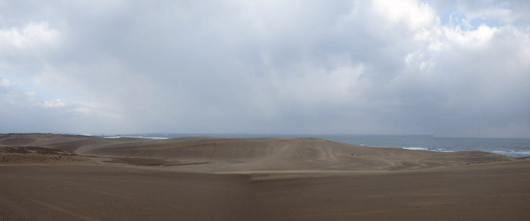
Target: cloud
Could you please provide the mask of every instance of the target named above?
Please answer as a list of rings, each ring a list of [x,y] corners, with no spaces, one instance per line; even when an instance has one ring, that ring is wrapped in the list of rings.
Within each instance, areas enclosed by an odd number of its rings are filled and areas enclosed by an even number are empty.
[[[13,85],[15,85],[9,80],[4,78],[0,78],[0,87],[9,87]]]
[[[2,130],[33,131],[35,127],[44,132],[51,130],[85,133],[183,132],[318,133],[433,134],[443,136],[479,136],[530,137],[530,106],[525,101],[529,99],[530,67],[530,20],[524,9],[530,5],[520,1],[493,2],[489,1],[383,1],[211,1],[207,3],[178,1],[141,2],[137,1],[86,1],[76,2],[50,1],[31,4],[6,2],[0,6],[0,99],[6,107],[0,121],[11,123]],[[440,18],[448,11],[456,14],[451,22],[443,23]],[[24,115],[36,116],[35,122],[23,120]],[[488,21],[500,21],[496,25]]]
[[[0,133],[23,132],[41,132],[64,133],[76,133],[76,131],[82,131],[96,128],[103,133],[118,129],[117,125],[123,126],[123,120],[124,116],[107,111],[97,103],[74,102],[60,99],[50,100],[46,100],[34,92],[21,90],[20,83],[13,82],[4,78],[0,78],[0,117]],[[108,129],[97,128],[104,124],[107,125]]]
[[[19,60],[22,57],[28,58],[31,57],[35,59],[44,55],[43,50],[47,50],[52,49],[55,44],[59,41],[60,35],[58,31],[50,28],[47,22],[41,22],[37,23],[33,22],[29,22],[21,28],[15,27],[5,30],[0,30],[0,59],[2,60],[0,64],[5,67],[16,62],[24,62]]]
[[[37,23],[33,22],[29,22],[21,29],[14,27],[8,30],[0,30],[0,37],[2,44],[2,48],[13,47],[19,49],[24,49],[29,47],[33,47],[40,44],[53,44],[58,38],[59,34],[56,30],[50,29],[47,22],[43,22]]]

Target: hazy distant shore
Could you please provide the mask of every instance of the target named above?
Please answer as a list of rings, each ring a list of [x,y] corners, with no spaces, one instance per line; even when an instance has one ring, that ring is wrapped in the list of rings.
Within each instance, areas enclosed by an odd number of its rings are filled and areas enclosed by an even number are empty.
[[[335,142],[317,138],[245,138],[185,137],[166,139],[117,138],[111,139],[90,136],[43,134],[0,134],[0,210],[6,217],[35,220],[41,217],[69,219],[100,220],[116,219],[139,220],[154,218],[188,220],[214,218],[244,220],[248,219],[259,220],[286,219],[290,220],[361,219],[392,219],[396,220],[427,219],[442,220],[454,217],[467,220],[501,219],[522,220],[530,218],[530,159],[510,157],[482,151],[440,152],[359,146]]]

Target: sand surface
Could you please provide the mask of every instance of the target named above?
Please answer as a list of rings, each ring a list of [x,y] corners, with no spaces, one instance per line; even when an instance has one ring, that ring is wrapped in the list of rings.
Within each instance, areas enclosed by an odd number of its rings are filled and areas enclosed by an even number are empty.
[[[355,146],[314,138],[254,138],[236,139],[205,137],[191,137],[161,140],[126,138],[109,139],[79,136],[44,134],[0,134],[0,220],[381,220],[530,220],[530,159],[513,158],[496,154],[476,151],[445,153]]]

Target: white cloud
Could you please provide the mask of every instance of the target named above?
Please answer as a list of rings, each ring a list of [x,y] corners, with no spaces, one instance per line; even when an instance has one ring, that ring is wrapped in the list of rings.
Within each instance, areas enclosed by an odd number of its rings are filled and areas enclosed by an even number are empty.
[[[15,27],[5,30],[0,30],[0,48],[2,48],[2,52],[6,54],[6,50],[22,50],[43,45],[52,45],[56,43],[59,39],[59,33],[57,30],[50,28],[47,22],[42,21],[38,23],[32,22],[28,23],[21,28]]]
[[[475,30],[462,31],[459,27],[453,28],[444,27],[443,31],[445,39],[454,45],[458,45],[460,47],[464,47],[471,50],[475,49],[479,49],[485,47],[491,40],[491,39],[497,30],[496,28],[491,28],[485,25],[481,25]]]
[[[426,27],[433,24],[436,18],[436,15],[433,9],[425,2],[421,2],[413,0],[401,0],[397,1],[387,0],[375,0],[373,2],[372,9],[379,15],[387,18],[388,25],[393,26],[401,22],[405,22],[411,30],[415,30]]]
[[[14,85],[16,85],[9,80],[10,79],[0,78],[0,79],[0,87],[9,87]]]
[[[67,106],[67,101],[59,99],[55,99],[57,100],[41,101],[37,103],[41,104],[44,107],[48,108],[52,108],[63,107]]]
[[[35,132],[70,133],[75,132],[90,131],[96,128],[103,133],[107,133],[117,129],[125,124],[123,116],[97,108],[95,104],[89,104],[69,101],[60,99],[54,100],[40,100],[39,95],[33,92],[24,92],[17,90],[4,90],[0,88],[0,126],[0,133],[19,132]],[[107,130],[99,127],[103,124],[107,125]]]
[[[2,104],[10,106],[1,112],[22,121],[16,113],[23,109],[32,114],[52,121],[61,118],[63,124],[53,128],[97,134],[101,130],[119,133],[163,131],[168,132],[263,132],[274,133],[297,132],[415,133],[457,136],[496,136],[494,134],[528,136],[529,126],[524,121],[529,115],[530,92],[526,87],[530,81],[530,43],[528,14],[513,2],[497,5],[484,1],[472,3],[457,1],[375,1],[211,1],[207,4],[176,1],[138,2],[122,1],[44,2],[34,7],[24,5],[18,11],[15,3],[0,7],[0,62],[5,78],[0,78]],[[13,82],[6,79],[17,80],[24,76],[40,89],[32,96],[12,90]],[[454,25],[440,25],[440,15],[449,8],[456,8],[460,16]],[[498,19],[502,23],[497,26],[479,25],[467,28],[464,23],[477,19]],[[50,91],[56,96],[43,98],[42,91]]]

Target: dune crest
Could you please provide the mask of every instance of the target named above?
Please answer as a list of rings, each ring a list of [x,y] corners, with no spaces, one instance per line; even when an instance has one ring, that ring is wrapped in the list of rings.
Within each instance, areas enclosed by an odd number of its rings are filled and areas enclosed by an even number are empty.
[[[507,161],[513,161],[513,158],[497,154],[477,151],[455,152],[446,153],[388,148],[380,148],[350,145],[317,138],[227,138],[205,137],[187,137],[162,140],[156,140],[133,138],[121,138],[109,139],[94,137],[41,134],[17,134],[0,137],[0,148],[7,150],[35,148],[55,150],[68,154],[75,154],[88,158],[100,164],[119,166],[148,166],[154,169],[196,172],[229,172],[240,173],[244,171],[250,172],[267,171],[389,171],[414,170]],[[26,163],[33,159],[39,162],[45,162],[37,157],[30,158],[22,157]]]

